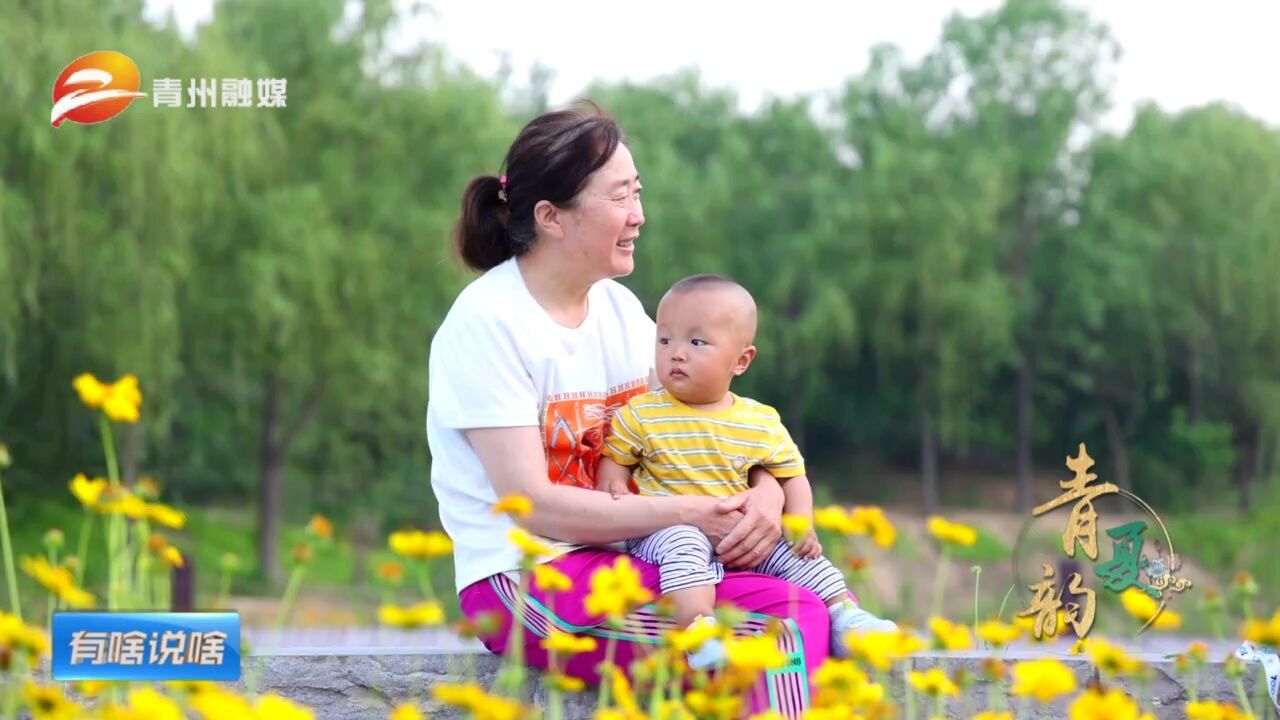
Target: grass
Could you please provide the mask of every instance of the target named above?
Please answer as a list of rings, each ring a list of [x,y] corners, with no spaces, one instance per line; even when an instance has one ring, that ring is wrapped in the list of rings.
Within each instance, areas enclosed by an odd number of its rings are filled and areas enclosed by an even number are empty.
[[[182,552],[195,578],[198,608],[213,607],[219,591],[221,557],[229,552],[239,559],[239,568],[232,580],[232,595],[277,598],[280,592],[271,590],[259,571],[256,547],[256,516],[239,509],[221,508],[182,508],[188,517],[183,531],[161,530]],[[365,560],[368,577],[356,577],[356,548],[347,540],[339,526],[335,543],[318,545],[304,580],[303,596],[350,604],[361,622],[373,624],[377,604],[384,601],[405,602],[420,598],[419,583],[407,562],[405,589],[394,592],[383,590],[372,577],[379,564],[399,559],[383,545],[369,549]],[[66,503],[45,499],[25,499],[20,503],[11,502],[10,521],[15,557],[45,553],[43,538],[50,528],[61,529],[66,539],[58,558],[77,551],[84,511],[68,497]],[[103,588],[108,563],[101,518],[97,518],[92,531],[85,582],[91,592]],[[31,619],[44,612],[46,592],[19,569],[18,585],[26,617]],[[447,610],[457,616],[457,599],[451,591],[452,565],[446,561],[433,564],[433,584]],[[281,530],[280,557],[287,569],[292,548],[306,536],[305,524],[287,522]]]

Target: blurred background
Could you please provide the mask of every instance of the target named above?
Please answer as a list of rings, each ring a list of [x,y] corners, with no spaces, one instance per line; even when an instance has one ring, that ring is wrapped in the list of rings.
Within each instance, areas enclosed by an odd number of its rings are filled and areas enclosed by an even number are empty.
[[[518,128],[540,111],[590,96],[622,122],[645,182],[646,224],[628,284],[651,309],[671,281],[696,272],[728,272],[753,290],[761,309],[758,361],[735,389],[778,407],[808,459],[822,501],[885,505],[903,543],[870,565],[868,597],[903,615],[928,591],[912,570],[936,555],[921,527],[932,511],[972,522],[982,535],[963,562],[986,565],[993,612],[1011,579],[1009,554],[1033,504],[1057,496],[1066,458],[1086,442],[1101,480],[1132,490],[1160,511],[1197,587],[1187,593],[1187,632],[1207,632],[1190,608],[1247,570],[1272,604],[1280,594],[1280,482],[1280,98],[1272,76],[1280,55],[1269,36],[1278,11],[1266,3],[1057,2],[790,3],[756,11],[725,3],[652,3],[617,9],[583,2],[407,3],[388,0],[0,0],[0,138],[0,434],[16,460],[5,478],[17,548],[37,546],[48,528],[73,529],[81,517],[66,483],[76,472],[104,475],[97,425],[70,387],[76,373],[140,376],[144,418],[121,438],[124,479],[152,476],[190,517],[177,541],[208,588],[225,553],[242,559],[234,587],[242,613],[278,589],[290,547],[315,512],[333,518],[343,539],[317,558],[300,611],[322,624],[367,621],[389,530],[437,527],[424,428],[429,340],[457,292],[471,279],[446,242],[464,184],[477,173],[495,173]],[[98,48],[122,51],[139,64],[146,93],[153,78],[287,78],[287,108],[165,108],[143,99],[106,124],[48,126],[52,81],[72,59]],[[1066,516],[1042,533],[1049,549]],[[951,582],[970,589],[973,577],[956,570]]]

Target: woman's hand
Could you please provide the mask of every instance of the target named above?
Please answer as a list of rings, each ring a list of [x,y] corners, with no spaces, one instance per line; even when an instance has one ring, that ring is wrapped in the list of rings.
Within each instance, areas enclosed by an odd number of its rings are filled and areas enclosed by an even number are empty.
[[[726,567],[741,569],[756,567],[769,557],[782,537],[781,519],[784,502],[784,494],[777,480],[766,474],[763,479],[748,491],[722,501],[719,508],[722,513],[741,513],[741,518],[731,532],[717,544],[716,549],[719,559]]]

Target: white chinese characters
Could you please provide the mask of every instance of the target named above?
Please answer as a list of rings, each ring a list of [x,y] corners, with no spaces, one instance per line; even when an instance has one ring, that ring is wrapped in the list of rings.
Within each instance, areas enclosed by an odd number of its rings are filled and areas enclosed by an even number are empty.
[[[152,82],[153,107],[188,108],[287,108],[287,78],[260,78],[255,81],[247,78],[188,78],[185,84],[178,78],[155,78]]]
[[[226,633],[221,631],[197,632],[182,630],[170,630],[162,632],[152,632],[149,636],[141,631],[123,631],[104,632],[78,631],[72,634],[71,643],[70,664],[141,666],[145,664],[154,666],[173,665],[222,665],[224,660]]]

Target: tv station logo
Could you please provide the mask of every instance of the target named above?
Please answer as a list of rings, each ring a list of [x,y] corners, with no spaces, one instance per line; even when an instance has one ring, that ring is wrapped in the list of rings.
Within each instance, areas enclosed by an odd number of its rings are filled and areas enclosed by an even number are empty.
[[[58,682],[89,680],[116,681],[237,681],[241,676],[240,615],[236,612],[118,612],[59,612],[54,614],[51,633],[52,677]]]

